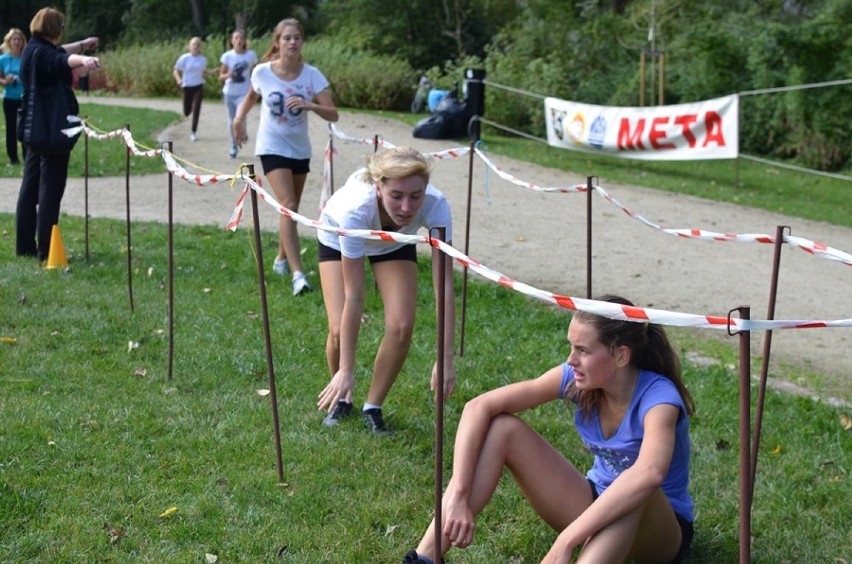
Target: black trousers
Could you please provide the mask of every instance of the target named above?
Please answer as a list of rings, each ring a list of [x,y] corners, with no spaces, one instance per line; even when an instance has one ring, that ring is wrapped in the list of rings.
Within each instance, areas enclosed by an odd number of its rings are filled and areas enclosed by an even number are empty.
[[[15,164],[19,162],[18,153],[18,142],[16,137],[17,127],[17,113],[23,101],[3,98],[3,110],[6,128],[6,148],[10,163]],[[22,145],[24,157],[26,156],[26,150]]]
[[[185,116],[192,114],[192,118],[191,129],[192,133],[196,133],[202,104],[204,85],[198,85],[200,86],[186,87],[183,88],[183,111]]]
[[[16,211],[16,252],[18,256],[37,256],[39,260],[46,260],[49,254],[51,234],[53,225],[58,224],[61,202],[66,186],[70,153],[43,155],[31,149],[26,152],[22,181]]]

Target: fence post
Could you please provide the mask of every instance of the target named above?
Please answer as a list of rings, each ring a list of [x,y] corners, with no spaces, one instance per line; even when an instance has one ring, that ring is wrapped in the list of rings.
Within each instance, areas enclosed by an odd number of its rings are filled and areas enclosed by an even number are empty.
[[[438,270],[437,317],[436,321],[437,335],[436,361],[437,365],[437,380],[435,386],[436,419],[435,426],[435,482],[434,486],[435,506],[435,552],[436,558],[441,554],[442,514],[442,493],[443,441],[444,414],[443,409],[444,397],[443,393],[444,385],[444,358],[447,353],[444,348],[445,321],[446,257],[436,244],[432,246],[432,257],[438,257]],[[446,238],[446,227],[432,227],[429,231],[430,239],[435,238],[443,242]],[[437,236],[433,237],[432,232],[437,232]]]
[[[486,71],[483,69],[477,69],[469,68],[465,70],[465,80],[463,85],[466,91],[465,101],[466,105],[467,115],[471,117],[476,116],[480,117],[484,116],[485,108],[485,83]],[[473,120],[469,126],[469,131],[472,141],[479,141],[481,132],[481,124],[479,120]]]
[[[134,305],[132,281],[132,249],[131,230],[130,207],[130,162],[131,150],[129,146],[126,149],[125,181],[126,209],[126,233],[127,255],[127,275],[130,309],[133,314],[134,311]],[[127,124],[125,127],[128,132],[130,131],[130,124]]]
[[[269,317],[262,252],[262,243],[259,222],[257,195],[255,189],[250,189],[252,206],[254,234],[258,272],[259,292],[261,303],[267,367],[272,415],[277,467],[279,483],[284,483],[283,464],[282,459],[280,429],[279,422],[274,367],[271,342]],[[252,181],[256,180],[254,165],[248,164],[249,177]]]

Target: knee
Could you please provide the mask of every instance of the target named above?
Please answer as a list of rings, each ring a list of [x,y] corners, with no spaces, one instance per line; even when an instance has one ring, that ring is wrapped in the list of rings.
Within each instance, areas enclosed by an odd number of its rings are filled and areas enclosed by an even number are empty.
[[[299,205],[299,199],[292,195],[284,198],[280,201],[281,205],[290,210],[294,211],[298,211]],[[281,217],[290,221],[292,221],[282,215]]]
[[[409,344],[412,338],[414,326],[413,320],[405,319],[400,319],[398,320],[390,320],[386,321],[385,338],[401,345],[405,345]]]
[[[340,345],[340,324],[334,324],[329,326],[328,331],[327,342],[329,346],[339,349]]]
[[[518,417],[512,414],[503,413],[493,417],[489,429],[489,434],[494,433],[504,439],[509,439],[516,429],[520,427],[522,423]]]

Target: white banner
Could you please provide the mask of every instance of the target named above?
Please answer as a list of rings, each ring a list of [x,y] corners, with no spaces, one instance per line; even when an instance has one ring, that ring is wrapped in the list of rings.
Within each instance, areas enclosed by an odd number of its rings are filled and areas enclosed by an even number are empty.
[[[688,104],[647,107],[607,107],[573,102],[552,98],[545,98],[545,113],[548,144],[552,146],[634,159],[653,160],[683,160],[732,159],[738,157],[738,95],[729,96]]]

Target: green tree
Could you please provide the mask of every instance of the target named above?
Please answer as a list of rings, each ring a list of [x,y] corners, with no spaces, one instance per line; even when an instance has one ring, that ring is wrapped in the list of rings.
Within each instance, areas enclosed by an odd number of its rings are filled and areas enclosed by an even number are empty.
[[[396,56],[408,61],[414,68],[425,69],[442,64],[446,61],[470,55],[484,54],[484,50],[493,35],[519,12],[516,1],[507,0],[367,0],[324,0],[318,7],[317,16],[323,33],[341,42],[347,47],[379,54]]]

